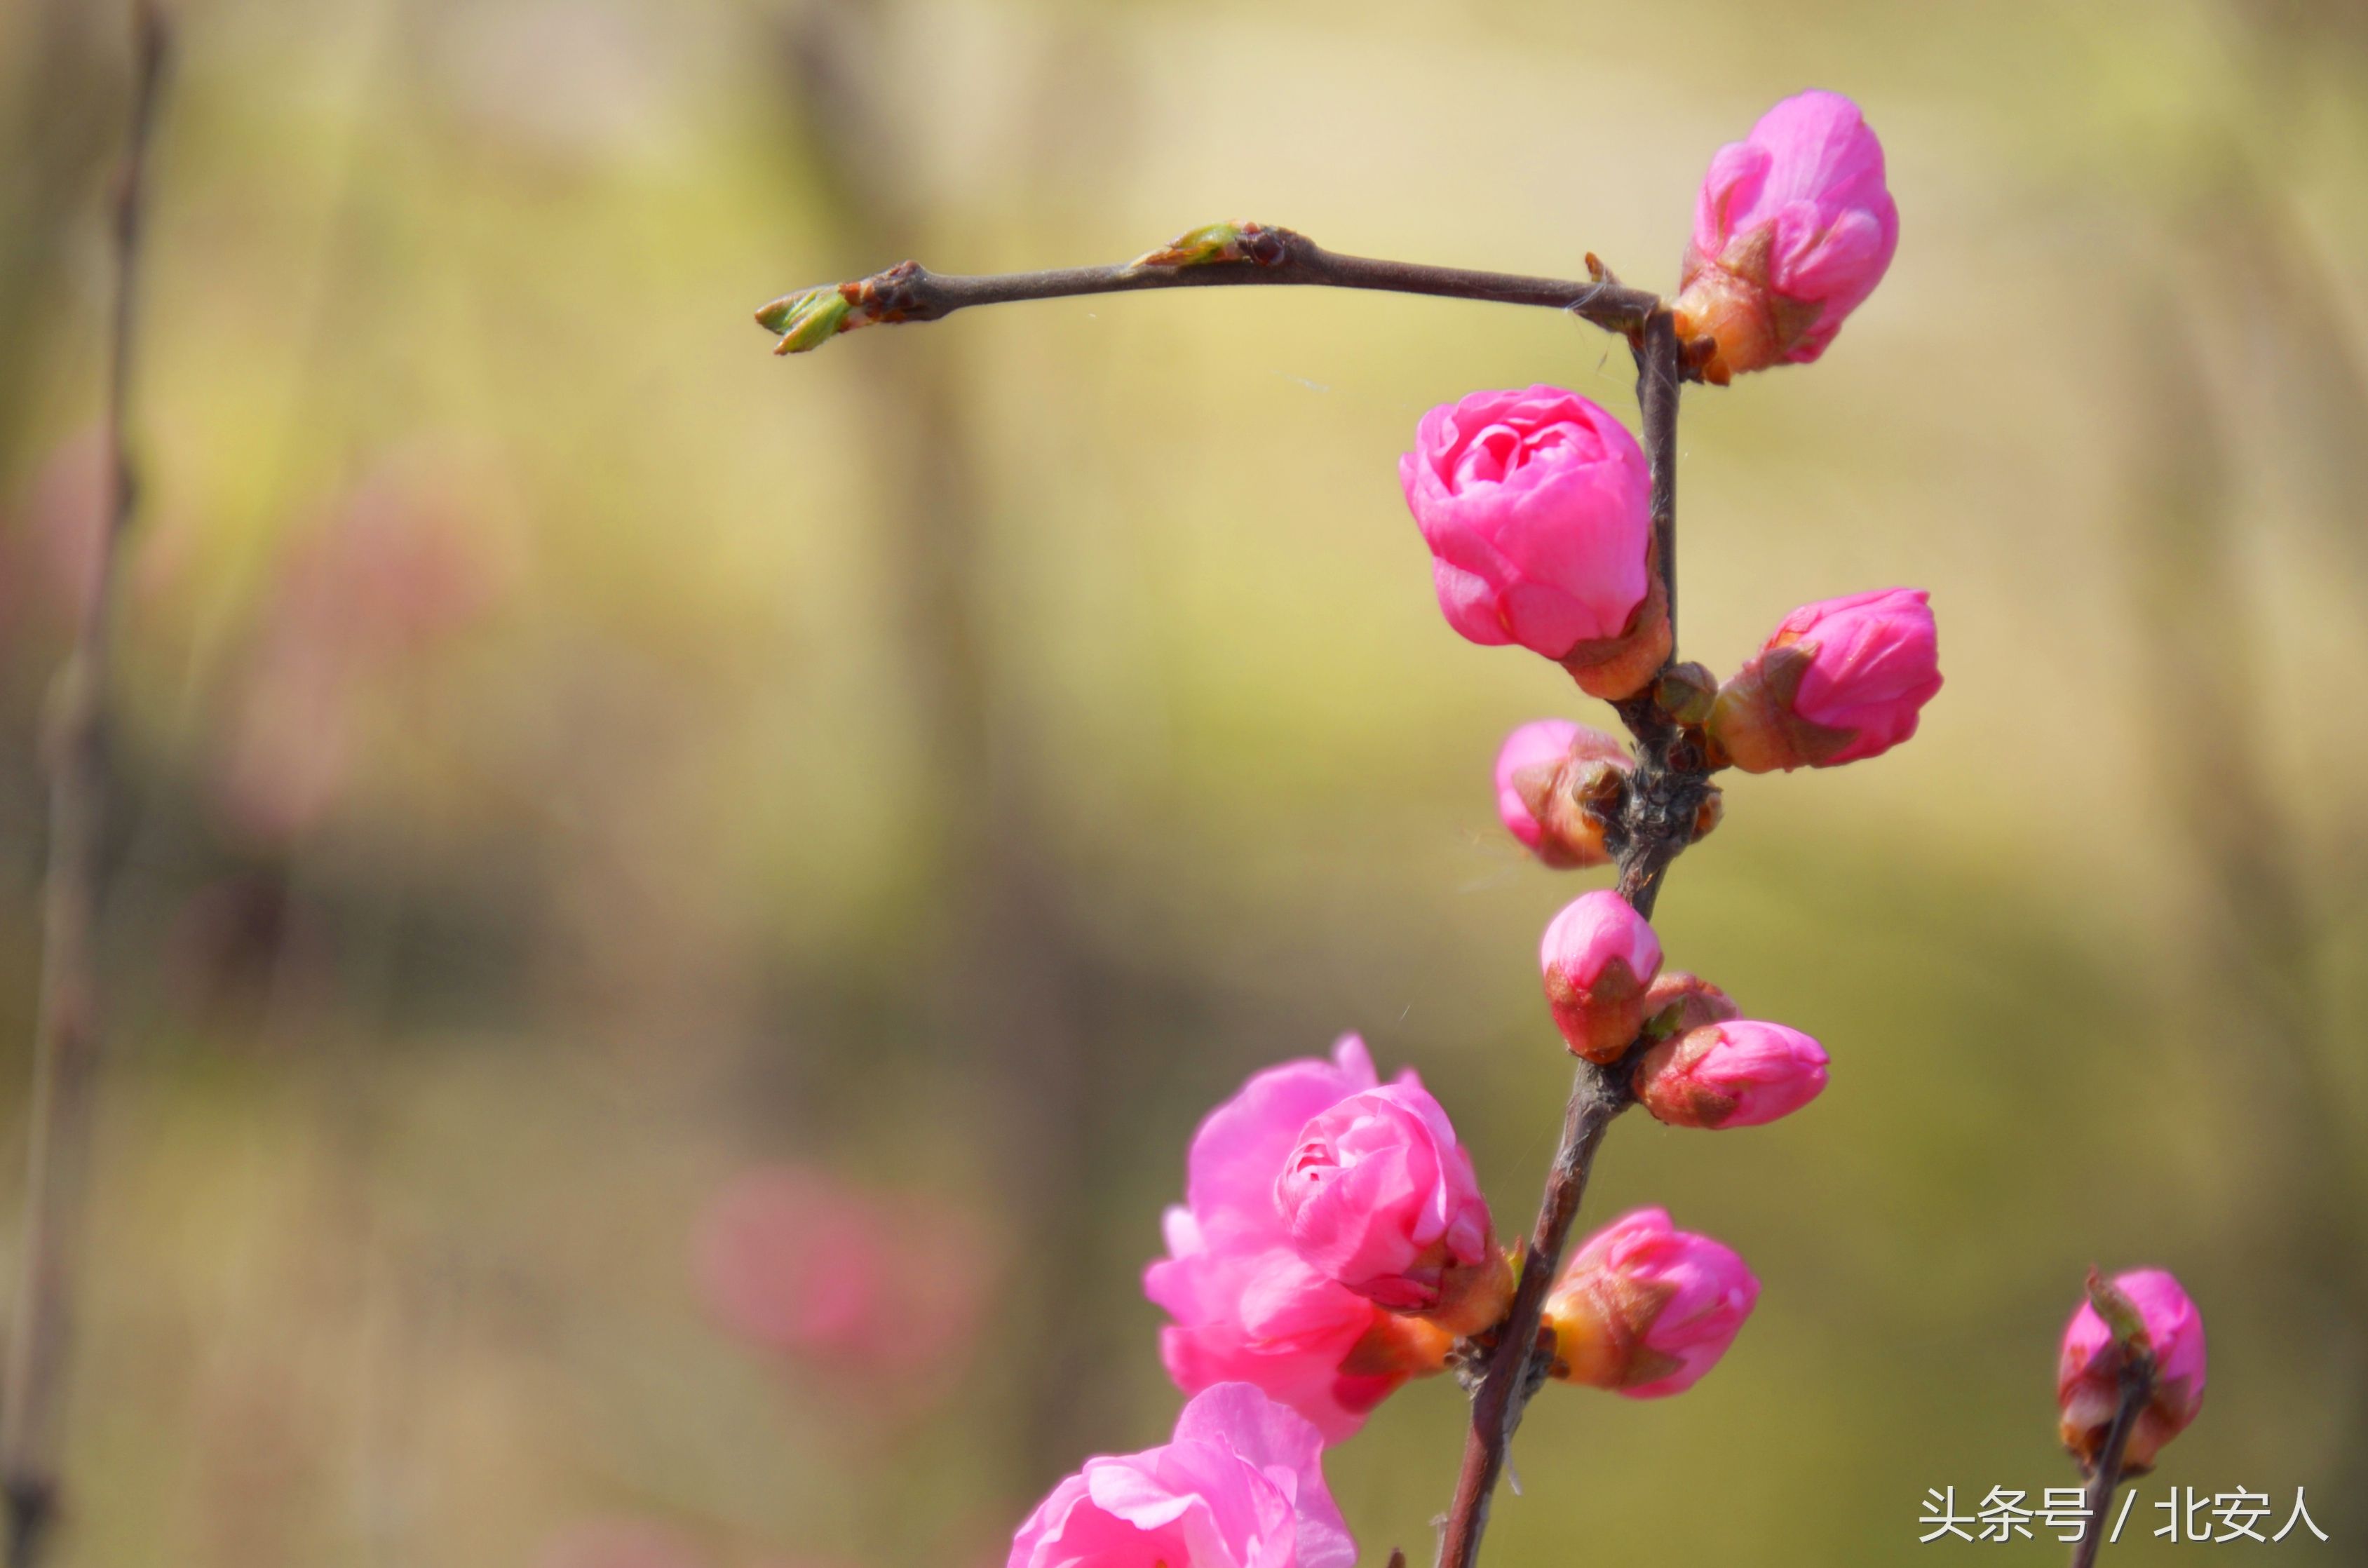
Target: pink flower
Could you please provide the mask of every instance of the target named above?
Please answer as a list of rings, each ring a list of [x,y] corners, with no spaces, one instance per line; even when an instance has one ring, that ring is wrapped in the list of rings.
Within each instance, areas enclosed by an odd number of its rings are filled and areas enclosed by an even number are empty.
[[[1828,1056],[1813,1038],[1782,1025],[1747,1020],[1720,1021],[1671,1036],[1647,1051],[1637,1065],[1634,1081],[1637,1099],[1658,1119],[1670,1125],[1702,1128],[1748,1127],[1776,1120],[1813,1100],[1827,1085]]]
[[[1309,1122],[1345,1100],[1379,1086],[1363,1041],[1351,1034],[1338,1042],[1331,1061],[1300,1060],[1259,1073],[1206,1119],[1193,1139],[1189,1159],[1187,1203],[1168,1209],[1164,1226],[1170,1256],[1146,1268],[1144,1293],[1175,1320],[1161,1335],[1162,1360],[1177,1384],[1190,1393],[1228,1381],[1250,1382],[1306,1416],[1332,1442],[1355,1433],[1371,1409],[1414,1374],[1439,1370],[1452,1338],[1417,1319],[1396,1317],[1324,1274],[1299,1254],[1276,1198],[1276,1185]]]
[[[1491,1218],[1472,1165],[1442,1108],[1410,1071],[1396,1083],[1353,1095],[1307,1121],[1275,1183],[1274,1196],[1299,1256],[1353,1292],[1394,1312],[1422,1313],[1458,1335],[1486,1328],[1501,1317],[1513,1286],[1508,1261],[1496,1248]]]
[[[1500,819],[1510,833],[1549,867],[1563,869],[1607,864],[1611,858],[1604,841],[1604,821],[1595,808],[1610,800],[1612,787],[1634,766],[1624,746],[1605,733],[1562,720],[1541,720],[1518,727],[1505,740],[1495,765],[1494,779]]]
[[[1209,1388],[1186,1404],[1169,1443],[1132,1455],[1089,1459],[1079,1472],[1061,1482],[1016,1532],[1007,1568],[1353,1568],[1357,1548],[1327,1488],[1321,1464],[1324,1437],[1311,1423],[1247,1384],[1229,1381]]]
[[[1649,474],[1639,445],[1611,414],[1575,392],[1539,384],[1521,391],[1481,392],[1429,411],[1418,424],[1415,449],[1400,459],[1402,490],[1433,558],[1440,607],[1455,631],[1484,646],[1517,643],[1568,665],[1590,692],[1620,698],[1641,687],[1667,653],[1668,631],[1650,569]],[[1626,686],[1617,691],[1597,691],[1588,680]]]
[[[905,1202],[858,1190],[818,1170],[788,1165],[756,1168],[734,1177],[714,1195],[698,1221],[694,1240],[694,1272],[710,1308],[728,1329],[765,1348],[829,1368],[924,1381],[943,1380],[966,1350],[975,1329],[984,1266],[969,1229],[938,1206]]]
[[[1581,896],[1560,912],[1545,929],[1539,954],[1544,984],[1555,1023],[1573,1053],[1601,1063],[1615,1062],[1634,1042],[1645,1018],[1645,992],[1658,973],[1662,949],[1648,923],[1613,892],[1599,890]]]
[[[1937,665],[1937,630],[1924,590],[1898,588],[1861,593],[1804,606],[1787,617],[1755,656],[1721,688],[1706,725],[1719,758],[1748,772],[1835,766],[1884,753],[1915,734],[1921,709],[1943,685]]]
[[[2134,1475],[2148,1471],[2160,1449],[2185,1428],[2200,1411],[2205,1385],[2206,1343],[2202,1316],[2173,1276],[2160,1269],[2142,1269],[2116,1275],[2107,1288],[2134,1311],[2156,1365],[2154,1394],[2133,1426],[2125,1451],[2124,1473]],[[2060,1349],[2057,1392],[2063,1441],[2086,1467],[2094,1465],[2116,1415],[2126,1353],[2093,1301],[2084,1301],[2066,1326]],[[2100,1288],[2092,1273],[2091,1295]]]
[[[1590,1237],[1569,1262],[1546,1300],[1543,1321],[1555,1338],[1554,1377],[1644,1399],[1669,1395],[1689,1389],[1721,1358],[1756,1304],[1759,1283],[1736,1254],[1711,1238],[1674,1230],[1666,1210],[1646,1208],[1627,1214]]]
[[[1870,295],[1890,264],[1897,241],[1897,213],[1884,181],[1883,148],[1850,99],[1828,92],[1808,92],[1782,101],[1763,116],[1746,141],[1726,145],[1714,156],[1699,195],[1693,233],[1686,252],[1676,309],[1681,337],[1713,339],[1714,350],[1702,367],[1705,379],[1723,385],[1733,375],[1781,363],[1806,363],[1819,358],[1849,313]]]

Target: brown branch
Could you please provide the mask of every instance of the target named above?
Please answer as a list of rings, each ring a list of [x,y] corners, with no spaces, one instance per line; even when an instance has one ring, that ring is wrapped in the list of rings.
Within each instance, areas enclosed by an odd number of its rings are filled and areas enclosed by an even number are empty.
[[[1613,1119],[1632,1103],[1628,1061],[1605,1066],[1581,1062],[1566,1105],[1564,1126],[1508,1315],[1484,1365],[1455,1492],[1440,1541],[1440,1568],[1473,1568],[1510,1442],[1530,1398],[1543,1381],[1549,1349],[1539,1343],[1543,1304],[1561,1262],[1599,1148]],[[1649,690],[1615,705],[1635,738],[1637,759],[1613,834],[1621,896],[1649,919],[1668,867],[1692,839],[1709,778],[1678,724],[1657,708]],[[1635,344],[1658,568],[1673,618],[1676,605],[1675,542],[1676,424],[1684,365],[1670,313],[1656,302],[1640,324]]]
[[[36,1031],[22,1260],[0,1413],[0,1483],[7,1506],[6,1561],[10,1568],[28,1568],[40,1559],[58,1500],[60,1411],[74,1301],[72,1254],[82,1207],[95,1072],[100,1046],[96,937],[108,778],[108,662],[110,608],[120,547],[136,505],[135,476],[128,452],[126,417],[132,363],[135,291],[149,148],[168,49],[167,28],[152,0],[138,0],[133,12],[133,64],[129,135],[115,194],[112,227],[116,267],[105,412],[106,504],[97,557],[73,648],[57,681],[45,747],[50,780],[50,837],[44,899],[44,946]]]
[[[2089,1476],[2083,1500],[2087,1511],[2085,1525],[2071,1558],[2071,1568],[2091,1568],[2102,1546],[2104,1521],[2122,1477],[2126,1446],[2137,1419],[2155,1393],[2155,1368],[2151,1356],[2133,1355],[2125,1360],[2120,1377],[2120,1400],[2104,1444]]]
[[[964,308],[1017,301],[1183,287],[1307,286],[1396,292],[1567,310],[1611,332],[1634,335],[1659,304],[1657,296],[1606,278],[1581,282],[1334,254],[1290,229],[1243,222],[1193,231],[1163,248],[1126,264],[984,276],[939,275],[909,260],[865,278],[795,291],[759,310],[757,322],[782,337],[778,353],[808,350],[835,335],[870,324],[938,320]]]

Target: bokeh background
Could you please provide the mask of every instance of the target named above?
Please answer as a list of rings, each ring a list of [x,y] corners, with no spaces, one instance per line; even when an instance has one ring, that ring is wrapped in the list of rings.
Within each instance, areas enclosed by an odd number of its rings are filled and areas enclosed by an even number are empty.
[[[119,797],[105,937],[110,1020],[73,1384],[64,1564],[806,1568],[993,1563],[1032,1500],[1083,1457],[1162,1439],[1175,1410],[1139,1284],[1196,1119],[1250,1071],[1362,1029],[1385,1070],[1417,1065],[1474,1146],[1503,1230],[1527,1226],[1568,1073],[1535,989],[1535,934],[1588,880],[1526,864],[1494,823],[1487,767],[1505,729],[1554,712],[1610,722],[1543,660],[1463,644],[1439,619],[1394,467],[1421,410],[1476,387],[1555,381],[1634,414],[1621,346],[1539,311],[1307,290],[1191,292],[1016,306],[774,359],[748,314],[769,295],[913,256],[958,272],[1119,259],[1220,216],[1290,223],[1344,251],[1572,276],[1591,249],[1636,283],[1670,284],[1702,167],[1776,98],[1815,84],[1854,94],[1884,140],[1904,226],[1896,265],[1824,362],[1686,398],[1680,513],[1684,647],[1728,669],[1796,602],[1901,582],[1932,589],[1949,681],[1913,745],[1847,770],[1736,781],[1725,826],[1677,868],[1658,922],[1673,960],[1827,1042],[1835,1085],[1809,1115],[1731,1138],[1622,1123],[1588,1202],[1591,1222],[1649,1201],[1739,1247],[1766,1281],[1760,1311],[1716,1376],[1658,1404],[1552,1391],[1534,1406],[1489,1538],[1497,1564],[2055,1561],[2056,1545],[1915,1545],[1926,1489],[2070,1484],[2053,1435],[2053,1346],[2089,1264],[2174,1267],[2210,1323],[2212,1393],[2107,1561],[2169,1561],[2152,1506],[2170,1485],[2306,1494],[2329,1545],[2290,1535],[2280,1560],[2368,1562],[2367,792],[2368,24],[2352,4],[1405,0],[187,0],[156,160],[135,432],[149,484],[123,594]],[[0,17],[0,1262],[15,1260],[43,828],[35,736],[97,517],[107,187],[129,52],[114,6],[23,0]],[[1441,1380],[1401,1393],[1330,1464],[1367,1555],[1427,1561],[1461,1438],[1460,1395]]]

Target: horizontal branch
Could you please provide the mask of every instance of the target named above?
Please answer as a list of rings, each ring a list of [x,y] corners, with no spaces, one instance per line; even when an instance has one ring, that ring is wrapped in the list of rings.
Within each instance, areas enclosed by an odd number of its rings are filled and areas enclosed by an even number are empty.
[[[863,325],[938,320],[970,306],[1180,287],[1295,286],[1374,290],[1515,304],[1566,311],[1616,334],[1634,335],[1661,301],[1652,292],[1622,286],[1589,256],[1591,281],[1577,281],[1338,255],[1290,229],[1244,222],[1211,225],[1181,235],[1170,244],[1125,264],[983,276],[942,276],[909,260],[862,279],[799,290],[770,302],[756,314],[759,324],[780,336],[777,353],[809,351],[831,336]]]

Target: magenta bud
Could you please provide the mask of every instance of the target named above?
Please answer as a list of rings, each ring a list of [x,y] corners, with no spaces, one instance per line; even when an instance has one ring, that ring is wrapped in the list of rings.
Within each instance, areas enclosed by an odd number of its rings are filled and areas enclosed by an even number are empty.
[[[1753,773],[1842,764],[1879,755],[1915,734],[1922,707],[1941,689],[1936,628],[1925,591],[1894,587],[1806,605],[1789,615],[1755,656],[1721,688],[1705,725],[1714,759]]]
[[[1698,194],[1694,229],[1685,255],[1675,311],[1679,331],[1704,381],[1725,385],[1732,376],[1780,364],[1812,362],[1823,353],[1850,312],[1870,295],[1890,264],[1897,241],[1897,211],[1885,184],[1883,149],[1855,104],[1840,95],[1812,91],[1783,100],[1763,116],[1746,140],[1719,150]]]
[[[1635,1040],[1645,1019],[1647,989],[1659,972],[1662,949],[1649,924],[1613,892],[1599,890],[1581,896],[1560,912],[1546,928],[1540,949],[1544,987],[1556,1025],[1572,1052],[1600,1064],[1617,1061]]]
[[[2091,1275],[2091,1300],[2083,1303],[2066,1326],[2060,1349],[2057,1393],[2062,1440],[2086,1470],[2094,1466],[2118,1412],[2123,1379],[2136,1356],[2152,1358],[2152,1392],[2131,1430],[2124,1454],[2123,1474],[2139,1475],[2150,1469],[2160,1449],[2191,1424],[2201,1408],[2205,1384],[2205,1341],[2202,1316],[2172,1274],[2157,1269],[2142,1269],[2116,1275],[2108,1285]]]
[[[1676,1230],[1665,1210],[1646,1208],[1625,1215],[1589,1238],[1574,1256],[1546,1298],[1542,1323],[1554,1340],[1553,1376],[1563,1381],[1611,1390],[1634,1398],[1663,1397],[1689,1389],[1722,1358],[1756,1304],[1759,1283],[1737,1254],[1712,1238]]]
[[[1609,864],[1611,857],[1605,844],[1606,809],[1616,801],[1622,782],[1633,765],[1624,746],[1602,732],[1561,720],[1543,720],[1520,726],[1506,738],[1496,763],[1494,778],[1499,815],[1507,829],[1549,868],[1565,869]]]
[[[1648,1050],[1637,1065],[1633,1082],[1637,1099],[1655,1117],[1668,1125],[1712,1129],[1759,1125],[1778,1119],[1813,1100],[1827,1086],[1828,1057],[1814,1039],[1783,1025],[1740,1019],[1706,1024],[1672,1036]]]

